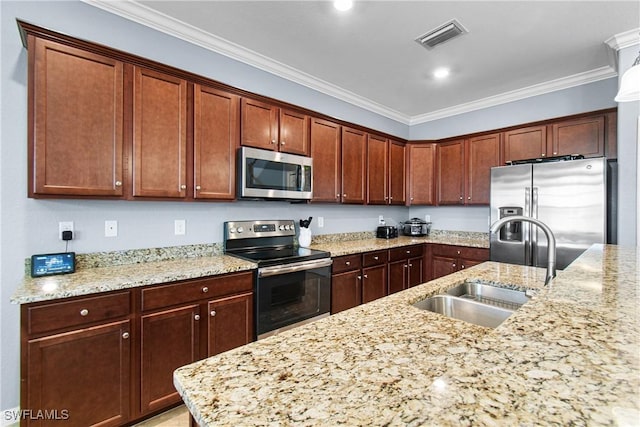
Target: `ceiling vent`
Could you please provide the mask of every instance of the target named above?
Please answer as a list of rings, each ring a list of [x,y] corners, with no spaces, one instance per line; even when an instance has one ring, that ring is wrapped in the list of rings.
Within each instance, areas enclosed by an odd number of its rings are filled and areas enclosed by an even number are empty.
[[[438,45],[443,43],[468,32],[469,31],[456,20],[454,19],[416,38],[415,41],[417,42],[427,49],[431,50]]]

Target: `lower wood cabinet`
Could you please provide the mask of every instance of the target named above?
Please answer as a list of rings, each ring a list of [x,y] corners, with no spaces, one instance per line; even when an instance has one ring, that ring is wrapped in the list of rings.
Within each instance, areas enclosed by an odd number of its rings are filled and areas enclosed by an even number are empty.
[[[431,266],[431,275],[430,280],[432,280],[481,263],[485,261],[489,260],[489,249],[435,244],[430,247],[431,254],[430,258]]]
[[[419,284],[423,282],[423,263],[424,245],[413,245],[411,246],[389,249],[389,281],[388,293],[391,294]]]
[[[369,302],[387,295],[387,265],[388,255],[387,250],[338,257],[334,258],[332,276],[331,309],[332,314]]]
[[[22,426],[44,426],[56,423],[72,426],[117,426],[128,424],[181,401],[173,385],[173,371],[180,366],[242,345],[254,340],[253,313],[253,272],[243,272],[168,284],[23,305],[21,309],[21,409],[36,411],[55,409],[58,420],[24,418]]]

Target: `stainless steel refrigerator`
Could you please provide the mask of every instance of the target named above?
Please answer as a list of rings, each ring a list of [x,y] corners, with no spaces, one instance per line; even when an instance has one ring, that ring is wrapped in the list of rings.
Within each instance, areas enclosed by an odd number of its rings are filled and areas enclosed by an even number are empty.
[[[539,219],[550,227],[557,240],[557,269],[563,269],[594,243],[607,243],[607,160],[603,158],[584,159],[495,167],[491,169],[490,218],[491,223],[505,216],[522,215]],[[491,260],[522,265],[546,266],[547,254],[547,241],[543,232],[530,223],[511,221],[490,237]]]

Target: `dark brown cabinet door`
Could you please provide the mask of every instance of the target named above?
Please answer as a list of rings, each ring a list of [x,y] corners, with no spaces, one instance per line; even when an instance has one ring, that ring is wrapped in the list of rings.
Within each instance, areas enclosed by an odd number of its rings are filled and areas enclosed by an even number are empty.
[[[461,258],[460,261],[460,269],[463,269],[471,267],[479,264],[485,261],[486,260],[471,259],[467,259]]]
[[[454,273],[458,270],[457,258],[445,257],[446,256],[433,255],[432,260],[432,280]]]
[[[539,158],[547,156],[547,129],[545,125],[530,127],[504,132],[504,162],[519,160]]]
[[[241,103],[241,145],[271,150],[275,151],[278,150],[278,122],[279,108],[272,105],[247,98],[242,98]]]
[[[586,157],[599,157],[604,155],[605,149],[605,121],[604,116],[597,116],[557,123],[552,125],[552,148],[554,156],[559,156],[575,154],[580,154]]]
[[[194,89],[194,175],[193,194],[196,199],[211,199],[234,200],[236,192],[236,151],[239,145],[239,97],[216,89],[195,84]]]
[[[174,387],[173,382],[173,371],[179,367],[193,362],[199,359],[200,310],[198,304],[194,304],[141,316],[142,339],[140,376],[141,374],[141,413],[149,413],[163,408],[173,403],[180,401],[180,397]]]
[[[463,195],[464,189],[464,140],[461,140],[453,142],[440,144],[437,149],[437,161],[438,205],[449,205],[464,204],[464,199]]]
[[[366,133],[348,128],[342,128],[342,202],[352,204],[365,204],[365,199],[366,147]]]
[[[26,402],[22,405],[23,409],[37,409],[57,410],[61,421],[25,418],[23,425],[36,426],[54,425],[77,426],[118,426],[127,423],[130,413],[130,366],[131,351],[130,324],[129,319],[55,335],[28,341],[27,364],[27,386],[29,391]]]
[[[362,303],[366,303],[385,296],[387,295],[387,264],[379,265],[362,269]]]
[[[493,134],[472,138],[465,142],[466,148],[465,158],[466,164],[466,175],[465,204],[470,205],[488,205],[490,193],[490,171],[492,167],[500,165],[501,143],[501,134]]]
[[[391,294],[407,289],[407,271],[408,265],[406,260],[402,260],[400,261],[390,262],[388,265],[389,270],[388,283],[388,294]]]
[[[389,189],[388,193],[390,198],[389,200],[390,204],[399,205],[404,205],[406,202],[406,188],[405,184],[406,164],[405,145],[394,141],[389,141]]]
[[[281,109],[280,112],[279,147],[279,151],[307,156],[310,154],[309,131],[309,116],[299,113],[287,110]]]
[[[361,270],[355,270],[337,274],[332,275],[331,293],[331,315],[347,309],[357,306],[362,303],[361,288]]]
[[[367,204],[389,204],[387,183],[388,175],[388,159],[387,140],[383,138],[368,134],[366,151],[367,155],[366,165],[367,173]]]
[[[246,293],[209,302],[207,306],[208,323],[207,336],[208,334],[206,355],[211,356],[246,344],[253,341],[253,298],[252,293]]]
[[[410,258],[407,263],[407,280],[406,280],[408,287],[412,287],[423,283],[423,262],[422,258]]]
[[[311,156],[313,159],[313,201],[320,202],[339,202],[341,189],[341,149],[340,144],[341,140],[340,127],[338,124],[324,120],[312,118],[310,126]]]
[[[434,205],[436,201],[435,195],[436,169],[436,144],[417,144],[408,146],[408,181],[407,185],[408,189],[407,205]]]
[[[134,73],[134,109],[133,174],[133,197],[185,198],[187,194],[187,167],[186,154],[187,142],[186,138],[187,118],[187,84],[185,80],[165,74],[142,68],[136,67]]]
[[[48,195],[123,196],[123,64],[116,60],[47,41],[30,37],[30,63],[34,83],[29,85],[29,103],[32,119],[29,130],[29,196]]]

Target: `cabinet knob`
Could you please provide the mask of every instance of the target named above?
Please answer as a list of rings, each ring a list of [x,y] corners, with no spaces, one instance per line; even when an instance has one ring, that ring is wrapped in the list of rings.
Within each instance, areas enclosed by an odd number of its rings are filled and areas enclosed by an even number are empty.
[[[336,198],[340,198],[340,194],[336,194]]]
[[[180,184],[180,189],[183,190],[187,188],[188,187],[184,184],[182,184],[181,186]]]
[[[557,156],[557,152],[553,152],[554,157],[556,154]]]
[[[372,257],[375,259],[373,260],[379,260],[379,257],[377,256]]]
[[[409,267],[412,267],[413,265],[414,264],[409,264]]]
[[[346,261],[345,264],[345,265],[349,266],[351,264],[350,261]]]
[[[461,265],[461,269],[464,269],[466,267],[463,265]]]
[[[406,254],[411,254],[411,251],[410,250],[406,250]]]
[[[342,196],[346,198],[348,196],[346,194],[342,194],[344,195]]]
[[[285,145],[285,141],[281,141],[280,145],[281,143],[281,145]]]
[[[457,254],[460,255],[461,251],[460,253],[460,250],[457,250]]]
[[[130,335],[128,332],[124,332],[122,335],[123,340],[124,339],[128,339]]]
[[[270,141],[272,142],[271,143],[275,145],[277,142],[275,139]]]
[[[116,181],[115,184],[116,187],[120,187],[122,186],[122,182],[120,181]]]
[[[545,157],[546,156],[545,153],[541,153],[541,157]]]
[[[87,316],[89,314],[89,310],[87,309],[84,309],[80,310],[80,315],[83,316]]]
[[[208,286],[207,288],[206,286],[202,288],[202,292],[205,293],[207,293],[209,291]]]
[[[455,263],[451,265],[453,266],[451,267],[454,267],[455,269],[456,265]]]
[[[471,200],[471,196],[468,196],[467,199],[470,200]]]
[[[364,274],[364,277],[365,279],[369,277],[368,276],[367,274]]]
[[[408,268],[408,265],[406,264],[403,265],[404,268]]]
[[[362,278],[362,276],[358,275],[357,278],[359,280],[363,279]]]
[[[410,201],[413,201],[415,199],[412,197],[410,197]]]
[[[461,196],[460,195],[459,200],[463,200],[463,196]]]
[[[199,191],[200,189],[201,191],[201,186],[198,185],[194,188]]]
[[[384,196],[384,199],[385,201],[389,199],[388,198],[387,196]]]
[[[210,313],[211,317],[217,316],[216,315],[216,311],[214,310],[213,309]]]
[[[393,197],[391,196],[390,195],[389,200],[393,200]]]
[[[200,320],[200,315],[198,314],[197,313],[194,317],[194,318],[196,321]]]

